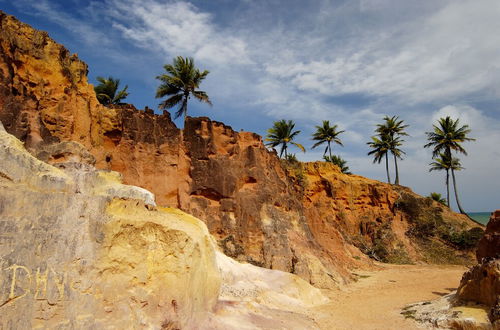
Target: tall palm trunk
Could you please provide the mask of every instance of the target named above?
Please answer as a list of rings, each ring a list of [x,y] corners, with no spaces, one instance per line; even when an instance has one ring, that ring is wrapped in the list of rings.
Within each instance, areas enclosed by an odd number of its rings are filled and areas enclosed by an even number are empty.
[[[462,209],[458,196],[456,181],[454,172],[453,168],[451,168],[451,172],[452,176],[454,189],[455,195],[456,200],[458,208],[459,208],[460,213],[465,214],[467,213]]]
[[[329,141],[328,141],[328,147],[329,153],[330,161],[332,161],[331,146],[331,142]]]
[[[388,183],[390,184],[391,182],[389,172],[388,156],[387,152],[385,155],[386,161],[386,168]]]
[[[395,171],[396,175],[395,182],[396,185],[399,185],[399,175],[398,171],[397,158],[395,154],[396,153],[393,153],[395,165]]]
[[[449,183],[449,171],[450,170],[446,169],[446,181],[447,197],[447,206],[450,207],[450,200]]]

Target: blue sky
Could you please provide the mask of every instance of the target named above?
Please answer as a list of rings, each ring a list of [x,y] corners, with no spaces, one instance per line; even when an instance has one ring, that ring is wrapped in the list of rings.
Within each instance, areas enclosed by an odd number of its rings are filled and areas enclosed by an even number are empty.
[[[425,133],[440,116],[450,115],[470,125],[476,141],[464,144],[470,156],[460,158],[465,169],[457,175],[463,207],[469,211],[490,211],[500,207],[500,108],[500,0],[409,1],[389,0],[330,1],[280,0],[212,0],[184,1],[136,0],[66,1],[44,0],[0,0],[0,9],[49,34],[89,64],[89,80],[92,84],[97,76],[115,76],[129,86],[130,96],[127,101],[141,108],[147,105],[155,109],[160,101],[153,97],[159,82],[154,77],[162,73],[162,66],[178,55],[194,57],[197,66],[211,72],[201,87],[212,97],[213,108],[192,102],[188,113],[193,116],[205,115],[230,125],[235,129],[253,131],[263,135],[276,119],[293,119],[301,132],[298,141],[308,147],[312,145],[310,137],[316,126],[326,119],[347,131],[341,136],[345,147],[335,147],[334,152],[345,158],[354,173],[383,181],[386,177],[383,164],[372,164],[366,144],[373,132],[374,126],[386,115],[397,115],[410,125],[408,138],[404,146],[407,155],[400,165],[401,183],[424,195],[432,191],[444,193],[444,173],[428,173],[428,164],[431,160],[430,151],[424,149]],[[321,159],[322,147],[303,154],[297,150],[297,156],[304,161]]]

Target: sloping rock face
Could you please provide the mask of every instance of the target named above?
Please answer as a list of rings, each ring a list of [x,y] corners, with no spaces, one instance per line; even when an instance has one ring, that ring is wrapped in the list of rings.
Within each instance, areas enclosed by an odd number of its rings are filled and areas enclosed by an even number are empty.
[[[451,239],[459,234],[469,235],[469,232],[481,234],[482,230],[466,217],[450,212],[448,208],[414,193],[408,188],[390,185],[377,181],[354,175],[341,174],[337,166],[324,162],[301,164],[290,173],[293,176],[302,178],[304,188],[303,197],[306,218],[314,236],[321,246],[328,251],[337,251],[348,243],[357,247],[375,259],[386,262],[405,263],[420,261],[435,263],[470,263],[472,252],[468,246],[456,246],[457,250],[449,247],[455,242]]]
[[[0,124],[0,299],[0,329],[59,328],[85,329],[90,328],[192,328],[206,321],[217,303],[221,279],[215,256],[215,245],[204,223],[180,211],[155,207],[154,196],[144,189],[120,184],[118,173],[96,171],[88,165],[79,163],[61,163],[58,169],[38,160],[25,151],[21,142],[4,131]]]
[[[275,155],[266,149],[258,135],[246,132],[234,132],[229,126],[203,118],[187,118],[184,129],[178,129],[171,120],[169,114],[155,115],[152,110],[140,111],[129,105],[106,108],[98,104],[92,87],[87,81],[85,64],[42,32],[34,29],[0,12],[0,119],[7,131],[20,139],[33,154],[52,164],[71,159],[95,164],[97,168],[121,172],[125,183],[142,187],[155,193],[159,204],[177,207],[202,219],[227,255],[265,267],[295,273],[318,287],[329,287],[349,279],[353,267],[370,267],[370,261],[359,250],[385,261],[406,262],[418,260],[433,261],[418,250],[407,232],[412,228],[408,221],[427,217],[423,215],[412,216],[413,205],[430,203],[412,193],[405,194],[413,204],[404,209],[398,210],[400,192],[389,186],[359,177],[340,174],[333,166],[320,170],[306,168],[309,186],[294,177]],[[468,229],[472,224],[450,213],[450,227],[463,223]],[[436,255],[457,254],[453,248],[440,245]],[[78,146],[72,154],[65,142],[78,143],[90,152],[91,158]],[[391,248],[389,253],[380,251],[388,241]]]
[[[470,301],[485,305],[490,309],[489,314],[490,319],[493,324],[500,327],[500,210],[496,210],[492,215],[486,229],[485,233],[478,246],[477,255],[478,264],[473,267],[463,275],[460,285],[457,291],[457,297],[462,301]]]

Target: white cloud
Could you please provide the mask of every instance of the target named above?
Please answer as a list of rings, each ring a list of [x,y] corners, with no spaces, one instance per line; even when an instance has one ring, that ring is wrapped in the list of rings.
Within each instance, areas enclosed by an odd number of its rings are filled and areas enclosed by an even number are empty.
[[[239,38],[226,31],[218,30],[213,21],[212,15],[200,11],[193,5],[187,2],[166,2],[150,0],[128,0],[122,1],[110,0],[106,2],[109,7],[108,14],[112,18],[114,27],[123,32],[125,36],[134,42],[138,42],[144,47],[163,52],[170,57],[180,54],[187,56],[192,56],[201,61],[208,63],[222,64],[227,63],[236,63],[240,64],[251,63],[247,54],[245,42]]]
[[[280,78],[289,80],[300,90],[332,95],[350,93],[363,93],[380,96],[389,95],[399,101],[414,103],[447,99],[453,100],[475,92],[488,92],[498,95],[500,90],[500,65],[498,61],[500,46],[496,36],[500,34],[500,2],[493,0],[476,1],[476,0],[452,2],[428,17],[414,17],[413,21],[390,27],[386,25],[377,26],[372,30],[363,30],[353,37],[359,40],[359,44],[350,44],[339,53],[323,56],[322,60],[311,60],[288,62],[277,61],[269,63],[266,68],[268,73]],[[328,50],[330,46],[325,38],[325,54],[329,54]]]

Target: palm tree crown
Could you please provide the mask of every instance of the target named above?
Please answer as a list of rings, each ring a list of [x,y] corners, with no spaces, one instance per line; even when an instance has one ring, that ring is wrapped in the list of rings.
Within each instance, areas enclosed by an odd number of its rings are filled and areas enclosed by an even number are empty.
[[[390,137],[401,136],[405,136],[409,135],[403,130],[408,127],[410,126],[408,125],[403,125],[404,120],[399,120],[399,116],[388,117],[390,116],[386,116],[382,119],[384,120],[384,124],[377,124],[377,127],[376,132],[380,134],[381,135],[389,135]]]
[[[104,105],[115,104],[120,104],[122,100],[126,98],[129,94],[127,91],[128,85],[120,91],[118,89],[120,83],[120,79],[115,79],[111,76],[107,78],[99,77],[96,78],[99,83],[100,84],[94,87],[97,99],[100,103]]]
[[[399,120],[399,116],[385,116],[383,119],[385,123],[377,125],[376,131],[380,137],[384,137],[385,139],[389,141],[389,151],[393,154],[395,167],[395,184],[399,186],[399,173],[397,159],[402,159],[402,155],[406,153],[399,148],[404,141],[398,137],[409,135],[403,130],[410,125],[403,125],[404,120]]]
[[[173,64],[169,64],[163,65],[166,73],[155,77],[162,82],[156,92],[156,98],[161,98],[167,96],[169,97],[159,104],[160,109],[169,109],[179,105],[179,107],[175,113],[174,118],[178,118],[182,115],[187,116],[187,111],[188,101],[191,95],[201,102],[212,104],[206,92],[197,89],[201,83],[210,72],[207,70],[201,71],[195,67],[193,58],[184,58],[180,56],[173,59]]]
[[[468,125],[459,126],[459,119],[453,120],[448,116],[445,118],[440,118],[437,125],[433,125],[433,132],[426,132],[429,142],[424,146],[425,148],[434,147],[433,152],[433,157],[437,156],[443,151],[449,157],[451,157],[451,150],[467,155],[466,150],[460,144],[467,141],[475,141],[475,139],[466,136],[471,132]]]
[[[280,155],[280,159],[283,155],[284,152],[287,158],[287,149],[289,143],[294,145],[300,149],[305,153],[305,148],[301,144],[293,142],[293,140],[301,131],[294,131],[295,123],[290,120],[282,120],[274,122],[273,128],[268,129],[268,133],[266,137],[267,145],[273,147],[273,148],[281,144]]]
[[[461,165],[460,161],[459,159],[454,157],[450,157],[443,153],[440,153],[439,156],[434,158],[434,161],[429,164],[431,166],[429,170],[430,172],[433,171],[437,170],[438,171],[443,170],[447,171],[452,169],[456,171],[459,170],[464,169]]]
[[[316,131],[313,135],[313,141],[317,141],[312,147],[313,149],[322,144],[326,142],[327,144],[323,155],[325,155],[328,150],[329,152],[329,157],[332,158],[331,149],[331,142],[333,142],[342,146],[343,146],[342,142],[338,137],[338,135],[344,132],[345,130],[337,131],[337,125],[330,126],[329,120],[324,120],[322,126],[316,126]]]

